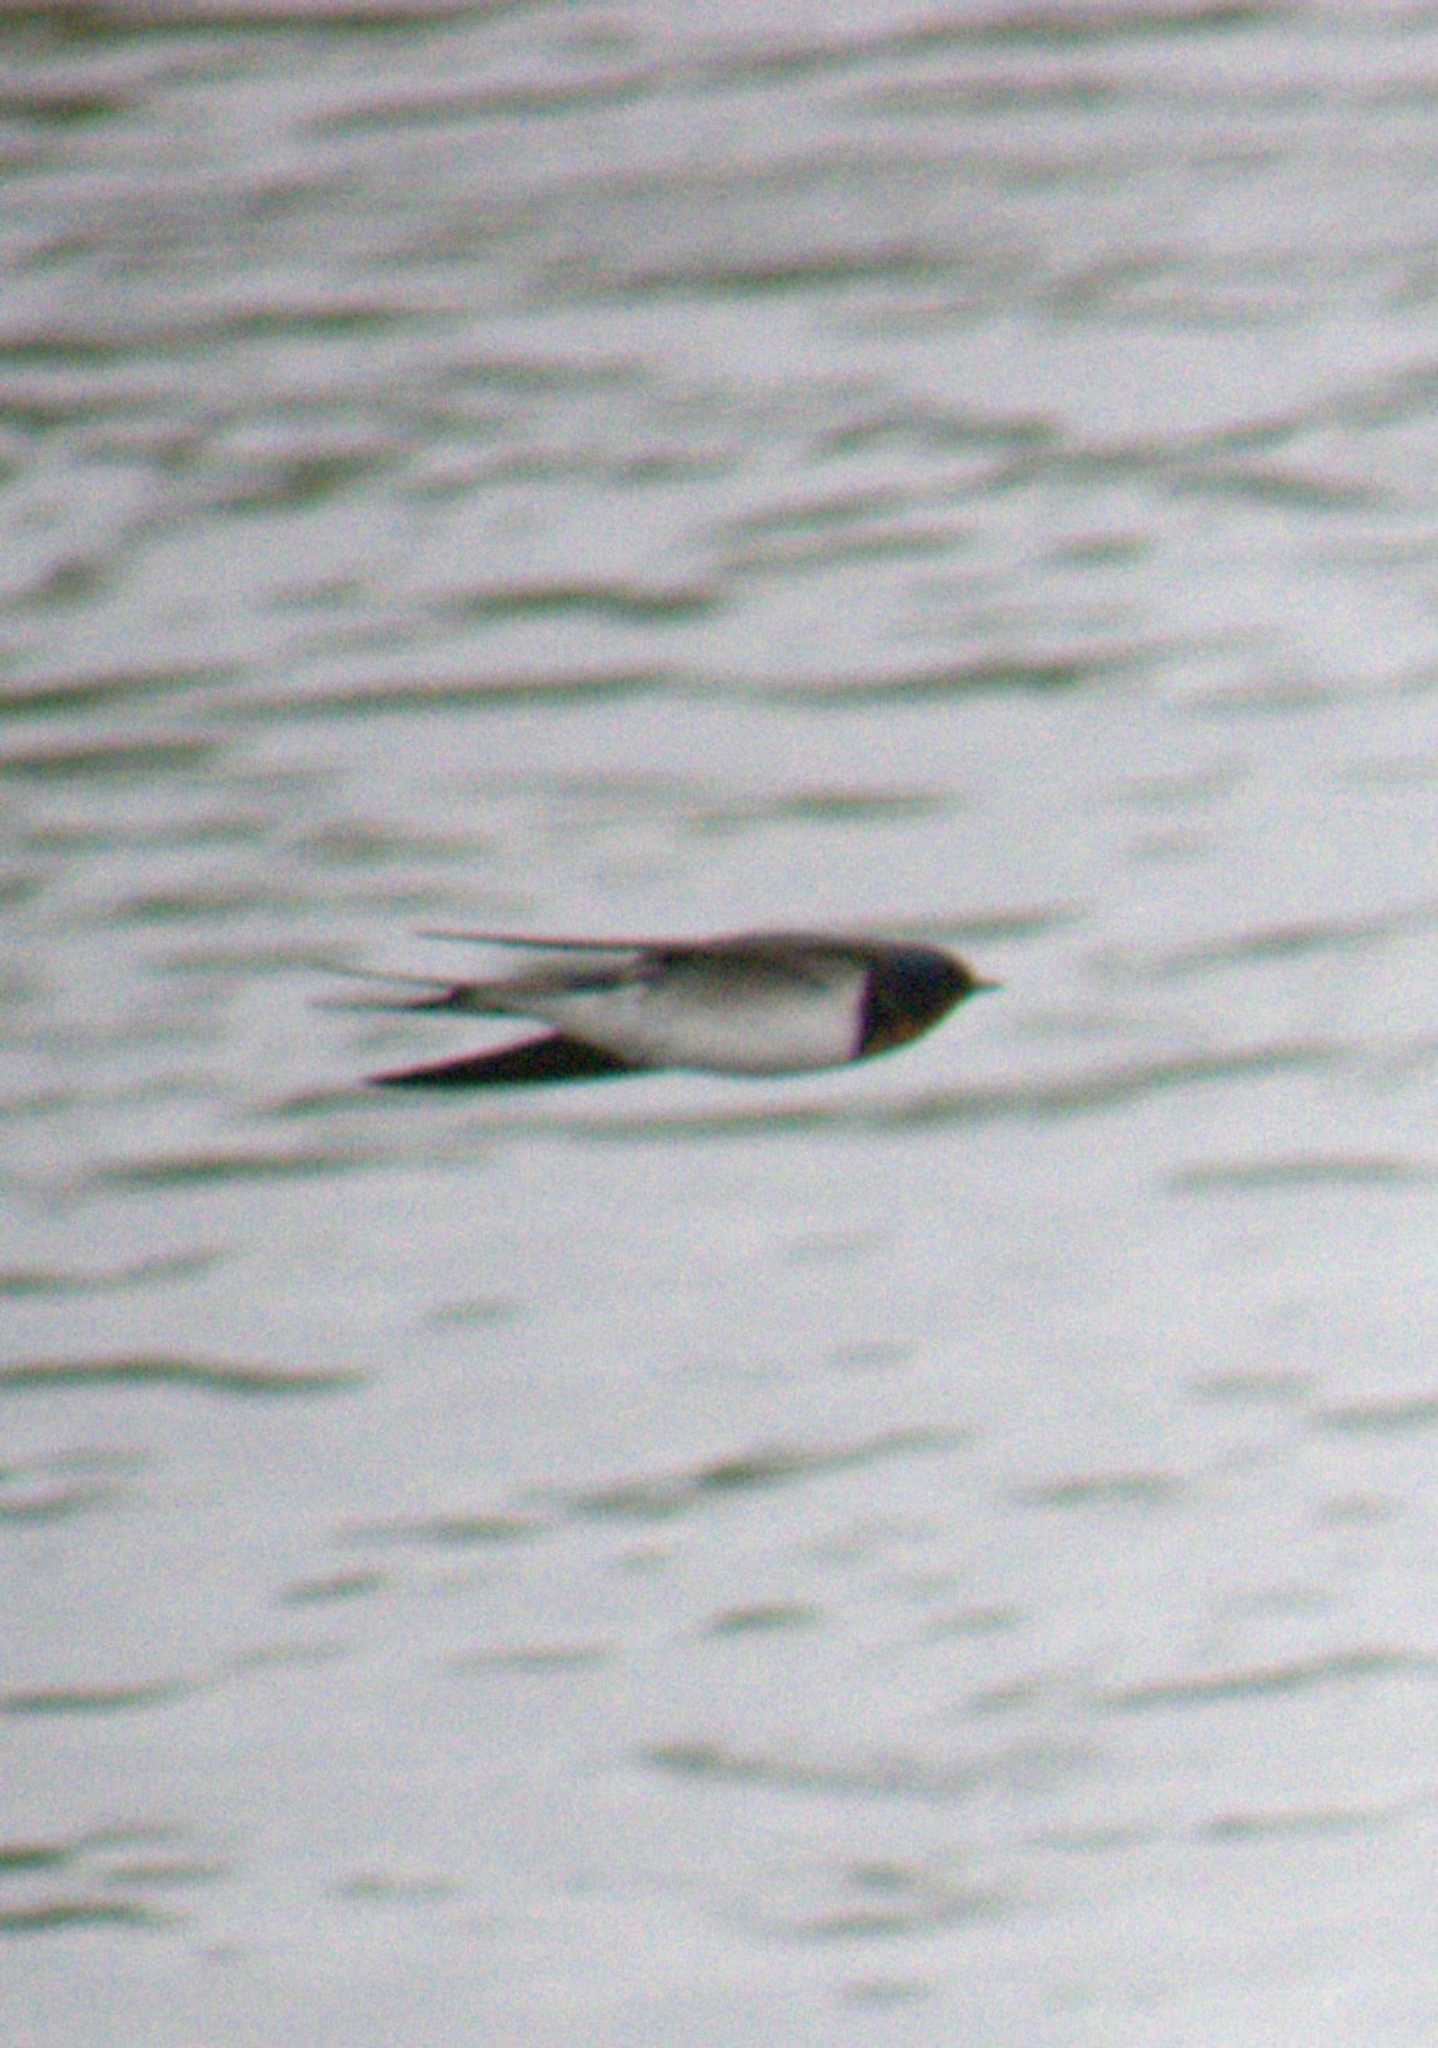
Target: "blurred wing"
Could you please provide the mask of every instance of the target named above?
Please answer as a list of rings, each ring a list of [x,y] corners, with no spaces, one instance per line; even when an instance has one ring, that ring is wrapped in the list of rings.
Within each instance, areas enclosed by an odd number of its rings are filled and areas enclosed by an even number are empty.
[[[606,1077],[638,1071],[632,1063],[565,1034],[555,1033],[487,1052],[424,1066],[383,1072],[368,1077],[370,1085],[384,1086],[460,1088],[500,1085],[536,1085]]]
[[[639,939],[603,939],[528,936],[444,928],[421,931],[418,936],[450,942],[479,944],[510,949],[589,954],[624,954],[637,955],[669,950],[671,942]]]
[[[349,998],[324,999],[323,1008],[385,1012],[454,1011],[485,1015],[523,1014],[533,1002],[622,989],[644,978],[644,955],[616,953],[567,954],[538,963],[527,971],[490,979],[454,981],[439,977],[385,971],[330,967],[327,972],[389,985],[390,991]]]

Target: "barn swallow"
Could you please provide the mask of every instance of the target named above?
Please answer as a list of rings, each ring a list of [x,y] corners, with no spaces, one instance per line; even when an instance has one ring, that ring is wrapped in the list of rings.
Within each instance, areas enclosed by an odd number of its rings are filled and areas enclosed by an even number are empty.
[[[508,975],[449,983],[436,978],[389,976],[428,991],[395,1003],[382,998],[359,1006],[534,1019],[551,1027],[543,1035],[436,1064],[387,1071],[367,1077],[374,1085],[453,1088],[562,1082],[665,1069],[757,1076],[819,1071],[872,1057],[918,1038],[970,994],[999,986],[978,976],[960,958],[932,946],[808,933],[751,933],[700,941],[580,941],[447,932],[429,936],[510,949],[530,957]]]

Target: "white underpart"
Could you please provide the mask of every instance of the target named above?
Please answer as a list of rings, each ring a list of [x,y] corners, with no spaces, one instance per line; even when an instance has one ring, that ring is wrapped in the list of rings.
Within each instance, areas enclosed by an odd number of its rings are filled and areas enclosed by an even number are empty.
[[[799,980],[786,975],[764,976],[663,977],[656,982],[637,981],[609,989],[565,994],[527,993],[523,1013],[641,1065],[683,1067],[758,1075],[810,1070],[840,1064],[855,1056],[865,976],[860,967],[844,962],[820,978]]]

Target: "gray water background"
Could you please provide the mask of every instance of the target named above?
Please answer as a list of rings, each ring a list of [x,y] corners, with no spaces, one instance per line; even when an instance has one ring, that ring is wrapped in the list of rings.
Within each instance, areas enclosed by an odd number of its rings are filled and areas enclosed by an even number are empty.
[[[10,2044],[970,2044],[1429,2043],[1438,2029],[1435,1163],[1438,704],[1438,11],[1426,6],[156,5],[10,10],[0,28],[0,1143],[0,2037]],[[888,1062],[806,1081],[657,1077],[503,1100],[375,1098],[351,1087],[374,1064],[462,1052],[485,1032],[325,1011],[326,965],[456,966],[435,926],[684,934],[783,924],[891,928],[954,943],[1007,986]]]

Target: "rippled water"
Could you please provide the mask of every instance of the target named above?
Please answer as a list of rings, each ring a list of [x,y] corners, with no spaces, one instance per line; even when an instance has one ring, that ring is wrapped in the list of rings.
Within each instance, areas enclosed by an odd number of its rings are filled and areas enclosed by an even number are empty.
[[[356,7],[158,4],[12,11],[0,32],[0,891],[11,941],[1,973],[0,2030],[13,2043],[935,2043],[1429,2042],[1438,2023],[1432,1884],[1435,1087],[1435,297],[1438,12],[1237,6]],[[356,1019],[321,1008],[331,966],[452,967],[434,927],[685,933],[782,924],[891,928],[957,944],[1007,989],[889,1062],[792,1083],[654,1077],[500,1100],[369,1097],[357,1075],[481,1042],[444,1019]]]

